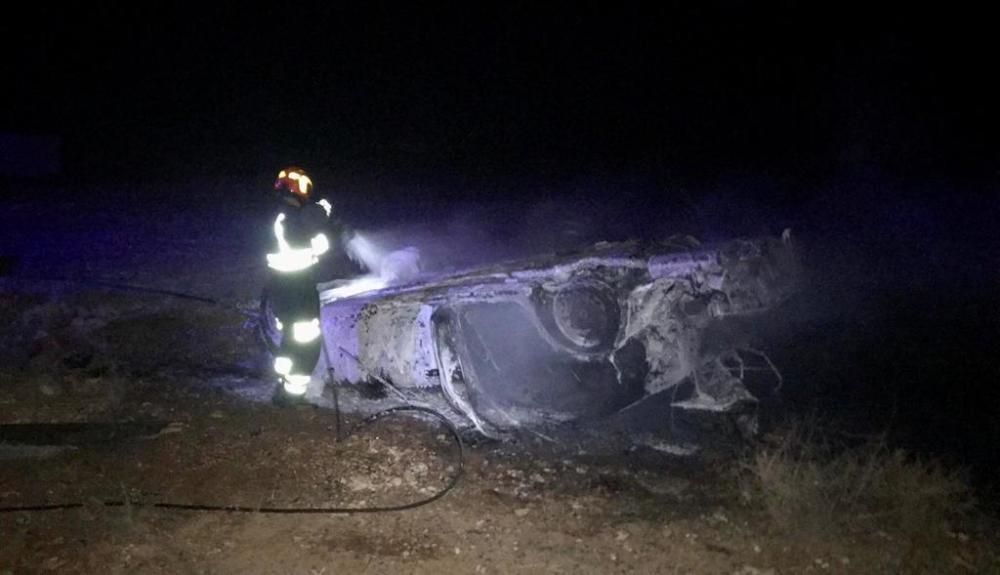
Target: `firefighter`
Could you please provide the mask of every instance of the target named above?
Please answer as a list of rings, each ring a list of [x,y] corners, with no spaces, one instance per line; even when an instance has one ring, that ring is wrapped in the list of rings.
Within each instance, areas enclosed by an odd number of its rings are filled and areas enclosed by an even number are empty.
[[[271,273],[269,294],[277,328],[281,333],[281,343],[274,360],[274,369],[280,378],[281,386],[274,397],[277,402],[303,399],[311,381],[311,375],[319,359],[322,344],[319,316],[319,299],[316,287],[320,268],[330,272],[332,262],[335,275],[345,275],[354,271],[345,269],[346,255],[344,249],[352,234],[332,213],[333,208],[330,202],[315,195],[313,181],[302,168],[291,166],[280,171],[273,185],[279,199],[278,213],[273,221],[274,251],[267,254],[267,263]]]

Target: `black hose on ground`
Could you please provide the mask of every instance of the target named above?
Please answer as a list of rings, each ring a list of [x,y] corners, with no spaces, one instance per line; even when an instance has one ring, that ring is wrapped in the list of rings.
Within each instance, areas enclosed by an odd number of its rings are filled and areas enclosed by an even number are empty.
[[[388,415],[404,412],[417,412],[432,416],[443,423],[458,447],[456,469],[446,485],[433,495],[411,503],[391,506],[349,507],[319,507],[315,508],[293,507],[254,507],[237,505],[197,504],[170,502],[145,503],[122,500],[108,500],[101,502],[105,507],[146,507],[176,510],[240,513],[289,514],[340,514],[403,511],[429,504],[444,496],[456,486],[464,472],[464,444],[456,427],[441,413],[428,407],[412,405],[402,405],[382,410],[364,419],[345,435],[344,439],[352,435],[361,428],[371,424]],[[233,309],[244,314],[248,312],[215,299],[177,291],[98,280],[51,277],[47,278],[29,278],[34,280],[95,285],[106,288],[164,295]],[[0,513],[33,512],[82,508],[86,505],[81,502],[0,507]],[[336,416],[336,440],[341,441],[339,402],[334,388]]]
[[[346,435],[345,439],[361,429],[391,414],[406,412],[416,412],[431,416],[443,423],[457,446],[457,459],[454,472],[445,486],[430,496],[410,503],[386,506],[342,507],[275,507],[169,502],[157,502],[153,503],[135,502],[119,499],[100,502],[104,507],[121,507],[150,508],[185,511],[275,514],[341,514],[391,512],[409,510],[429,504],[443,497],[456,486],[464,473],[465,447],[457,428],[443,415],[435,410],[421,406],[404,405],[385,409],[366,418],[360,422]],[[80,502],[68,502],[65,503],[0,507],[0,513],[35,512],[85,508],[87,504]]]

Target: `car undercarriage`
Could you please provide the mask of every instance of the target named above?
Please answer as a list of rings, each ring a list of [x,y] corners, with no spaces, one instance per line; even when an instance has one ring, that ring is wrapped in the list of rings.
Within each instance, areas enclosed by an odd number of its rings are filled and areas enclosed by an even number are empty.
[[[769,369],[777,388],[782,376],[765,353],[748,346],[737,329],[720,329],[740,317],[744,322],[771,313],[796,290],[800,274],[795,249],[787,231],[779,237],[754,237],[704,246],[689,236],[658,242],[599,243],[582,250],[496,264],[458,272],[422,274],[386,288],[370,277],[319,284],[324,352],[313,379],[338,385],[377,384],[406,399],[412,393],[437,397],[446,415],[458,424],[494,438],[508,431],[575,423],[598,422],[656,398],[669,409],[730,419],[742,435],[757,432],[757,398],[743,382],[749,358]],[[322,388],[310,391],[313,399],[322,395]]]

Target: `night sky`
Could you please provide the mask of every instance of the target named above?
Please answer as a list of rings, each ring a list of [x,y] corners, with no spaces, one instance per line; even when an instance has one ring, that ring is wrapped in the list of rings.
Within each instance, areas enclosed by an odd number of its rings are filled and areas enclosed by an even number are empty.
[[[253,9],[242,3],[225,7],[151,8],[137,4],[34,8],[4,24],[6,99],[0,130],[62,136],[67,174],[80,177],[114,174],[158,178],[203,174],[237,175],[270,171],[289,160],[333,173],[384,173],[417,178],[564,178],[582,175],[644,175],[697,181],[723,174],[762,174],[798,185],[873,170],[895,177],[995,178],[1000,164],[996,142],[995,43],[987,17],[958,11],[880,10],[837,3],[819,11],[811,3],[666,3],[655,9],[563,5],[538,10],[533,3],[508,3],[502,8],[415,10],[392,7],[362,10],[323,4],[312,7]]]

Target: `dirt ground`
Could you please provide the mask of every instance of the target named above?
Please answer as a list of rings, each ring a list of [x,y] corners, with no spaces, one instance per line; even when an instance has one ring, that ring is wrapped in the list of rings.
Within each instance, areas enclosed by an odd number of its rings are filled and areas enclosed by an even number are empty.
[[[154,375],[118,384],[128,388],[121,397],[108,399],[103,412],[91,412],[100,382],[64,378],[56,392],[51,381],[4,377],[4,423],[35,421],[155,421],[172,423],[151,436],[101,442],[41,457],[10,458],[0,469],[0,505],[83,501],[80,509],[0,514],[0,573],[400,573],[846,573],[907,572],[908,544],[885,532],[860,532],[851,540],[816,540],[772,532],[764,516],[740,505],[725,464],[708,465],[653,457],[637,452],[614,454],[568,453],[537,440],[470,445],[466,453],[465,472],[456,488],[434,503],[408,511],[327,515],[241,514],[167,510],[140,506],[157,501],[275,507],[397,505],[425,498],[443,487],[456,469],[456,448],[439,424],[401,417],[383,420],[337,443],[334,414],[308,406],[281,408],[247,402],[231,394],[232,386],[253,384],[230,375],[229,386],[208,387],[202,378]],[[987,535],[956,530],[947,564],[952,572],[973,572],[983,564]],[[98,502],[111,499],[137,502],[135,506],[105,507]],[[347,417],[342,427],[350,428],[358,418]]]
[[[952,525],[931,558],[915,541],[862,523],[846,537],[777,531],[761,510],[742,504],[736,475],[738,459],[681,460],[639,449],[610,451],[584,442],[557,445],[531,435],[508,442],[477,441],[466,446],[463,475],[455,488],[433,503],[410,510],[378,513],[307,514],[233,513],[160,509],[149,505],[158,502],[300,508],[394,506],[434,496],[459,470],[458,450],[442,425],[422,418],[390,417],[343,437],[361,418],[311,406],[277,407],[267,401],[271,389],[252,327],[239,311],[156,295],[11,279],[0,285],[0,424],[73,422],[158,423],[154,429],[134,437],[101,437],[62,448],[33,449],[0,443],[0,507],[81,501],[83,507],[57,511],[0,513],[0,573],[625,573],[1000,573],[995,532],[980,519]],[[191,292],[209,293],[251,310],[258,276],[238,271],[253,265],[255,242],[223,242],[217,251],[197,254],[175,243],[141,257],[141,231],[132,238],[116,237],[100,255],[81,251],[70,266],[106,280],[112,268],[119,278],[138,283],[167,279]],[[157,236],[180,238],[169,219],[158,218]],[[232,239],[236,227],[222,225],[213,232]],[[204,210],[201,229],[205,234],[213,212]],[[51,268],[39,257],[29,271]],[[124,502],[121,506],[104,507],[106,499]]]

